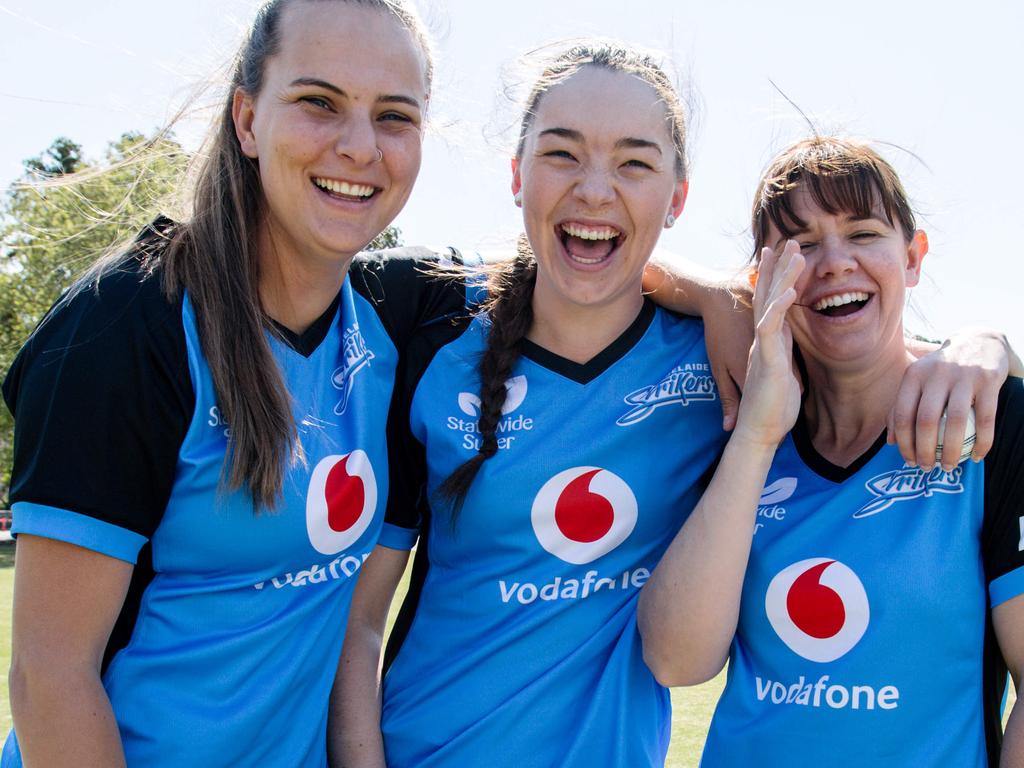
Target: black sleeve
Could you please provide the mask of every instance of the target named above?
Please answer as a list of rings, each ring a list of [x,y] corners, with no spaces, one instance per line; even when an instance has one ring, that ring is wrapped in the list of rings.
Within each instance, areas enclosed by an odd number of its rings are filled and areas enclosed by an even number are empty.
[[[1007,577],[1012,584],[1001,578],[1024,566],[1024,380],[1010,377],[1001,389],[998,405],[994,446],[984,460],[985,472],[985,513],[982,535],[982,548],[987,580],[994,593],[1019,593],[1024,586],[1024,572]],[[1002,602],[997,594],[993,594],[993,603]]]
[[[195,407],[181,317],[181,301],[168,301],[161,292],[159,275],[146,270],[137,255],[129,255],[94,284],[57,303],[19,352],[3,384],[3,396],[15,419],[14,462],[10,496],[18,529],[19,504],[34,518],[37,510],[48,519],[41,535],[62,525],[63,513],[86,516],[148,538],[158,525],[173,485],[178,452]]]
[[[410,423],[410,408],[421,379],[437,353],[442,347],[458,338],[470,325],[473,318],[463,311],[459,316],[449,321],[431,323],[421,328],[412,339],[401,358],[388,425],[388,438],[390,485],[385,515],[385,524],[410,531],[410,545],[417,529],[421,530],[430,513],[431,500],[426,496],[427,468],[425,446],[413,435]]]
[[[373,304],[400,353],[406,348],[416,330],[424,326],[467,315],[467,306],[472,304],[472,289],[468,294],[466,282],[456,271],[444,269],[451,266],[460,267],[464,264],[463,256],[454,248],[438,251],[420,247],[405,247],[358,255],[351,271],[354,288]]]

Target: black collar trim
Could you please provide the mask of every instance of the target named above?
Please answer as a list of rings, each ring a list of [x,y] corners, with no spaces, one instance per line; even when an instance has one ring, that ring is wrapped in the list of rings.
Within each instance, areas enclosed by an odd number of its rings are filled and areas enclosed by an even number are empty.
[[[324,340],[331,328],[340,302],[340,292],[325,311],[301,334],[296,333],[285,326],[272,319],[270,321],[276,334],[293,350],[302,356],[308,358],[312,355]]]
[[[860,471],[886,444],[886,433],[884,429],[871,446],[848,466],[844,467],[831,463],[817,452],[812,443],[807,423],[801,407],[801,412],[791,433],[797,453],[808,468],[823,478],[835,483],[842,483]]]
[[[655,304],[645,297],[643,305],[637,317],[625,331],[608,346],[594,357],[585,363],[578,363],[560,356],[527,339],[523,339],[521,350],[522,356],[553,372],[577,383],[585,385],[602,375],[605,371],[622,358],[638,343],[652,323],[655,315]]]

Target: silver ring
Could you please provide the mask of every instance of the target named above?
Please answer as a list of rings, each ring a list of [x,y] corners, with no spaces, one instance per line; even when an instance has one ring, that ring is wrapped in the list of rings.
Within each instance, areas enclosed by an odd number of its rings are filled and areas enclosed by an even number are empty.
[[[377,157],[375,162],[382,162],[384,156],[382,150],[378,147],[377,149],[376,147]]]

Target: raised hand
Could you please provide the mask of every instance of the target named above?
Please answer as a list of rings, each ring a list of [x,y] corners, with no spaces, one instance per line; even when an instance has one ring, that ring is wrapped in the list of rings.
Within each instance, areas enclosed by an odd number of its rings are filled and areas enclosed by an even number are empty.
[[[796,299],[795,284],[804,267],[805,261],[796,242],[789,240],[780,254],[767,247],[763,249],[753,299],[755,326],[754,343],[751,350],[743,398],[740,405],[736,432],[750,441],[774,446],[782,440],[795,423],[800,408],[800,383],[794,371],[792,353],[792,335],[785,315]]]

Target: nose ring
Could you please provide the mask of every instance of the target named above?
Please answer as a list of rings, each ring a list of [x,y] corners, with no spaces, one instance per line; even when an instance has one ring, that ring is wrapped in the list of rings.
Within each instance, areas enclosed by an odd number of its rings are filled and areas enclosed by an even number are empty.
[[[375,162],[380,162],[382,161],[384,156],[382,150],[378,147],[376,150],[377,156]]]

